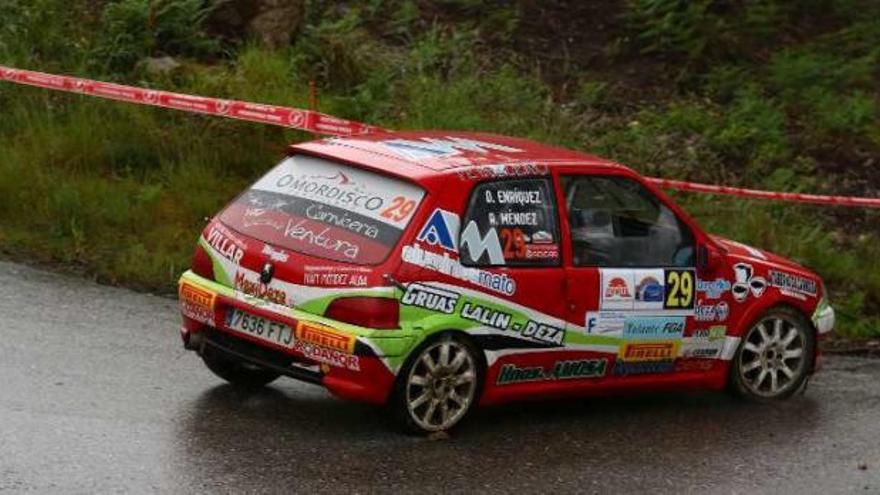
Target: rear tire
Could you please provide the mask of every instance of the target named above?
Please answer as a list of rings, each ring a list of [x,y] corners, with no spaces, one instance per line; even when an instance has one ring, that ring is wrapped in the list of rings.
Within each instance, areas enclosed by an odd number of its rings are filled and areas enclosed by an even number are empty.
[[[733,360],[730,377],[730,388],[736,394],[748,399],[762,402],[786,399],[802,388],[813,367],[814,354],[816,343],[815,335],[809,321],[799,312],[789,307],[777,307],[767,311],[746,331]]]
[[[399,373],[389,405],[406,431],[415,435],[449,430],[461,422],[474,407],[480,397],[484,372],[479,350],[466,338],[449,334],[445,334],[437,338],[431,339],[420,345],[409,357]]]
[[[207,368],[220,378],[241,389],[254,389],[262,387],[270,383],[278,378],[280,374],[272,372],[254,365],[226,357],[206,349],[201,356]]]

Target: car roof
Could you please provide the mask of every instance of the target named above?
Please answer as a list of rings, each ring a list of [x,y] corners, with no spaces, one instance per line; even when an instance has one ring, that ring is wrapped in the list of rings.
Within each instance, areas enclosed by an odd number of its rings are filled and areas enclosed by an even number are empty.
[[[531,140],[488,133],[453,131],[403,131],[399,132],[380,132],[357,136],[331,138],[292,145],[291,150],[359,164],[375,170],[406,176],[416,180],[458,171],[471,167],[484,167],[495,165],[535,164],[548,167],[577,165],[585,167],[630,169],[617,163],[592,155],[564,148],[543,144]]]

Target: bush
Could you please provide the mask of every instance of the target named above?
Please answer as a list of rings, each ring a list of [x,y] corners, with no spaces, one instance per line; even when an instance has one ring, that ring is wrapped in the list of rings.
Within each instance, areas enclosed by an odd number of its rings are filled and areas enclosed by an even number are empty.
[[[147,0],[121,0],[110,3],[103,9],[102,18],[103,29],[92,54],[95,68],[99,73],[124,74],[129,73],[141,59],[151,56],[176,55],[199,58],[215,56],[221,53],[221,44],[203,31],[203,24],[210,10],[203,0],[166,0],[158,3]]]

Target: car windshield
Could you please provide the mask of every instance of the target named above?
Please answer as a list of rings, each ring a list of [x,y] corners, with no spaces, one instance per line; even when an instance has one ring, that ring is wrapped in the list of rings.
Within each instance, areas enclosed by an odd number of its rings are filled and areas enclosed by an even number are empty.
[[[220,216],[221,221],[235,230],[264,242],[316,257],[362,265],[377,264],[385,260],[408,225],[424,195],[421,188],[409,182],[319,158],[302,155],[295,155],[285,159],[226,208]]]

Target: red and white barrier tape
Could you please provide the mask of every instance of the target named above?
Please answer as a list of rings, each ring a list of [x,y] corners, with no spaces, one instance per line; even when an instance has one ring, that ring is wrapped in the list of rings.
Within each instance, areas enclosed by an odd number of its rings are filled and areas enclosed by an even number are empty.
[[[316,111],[181,94],[122,85],[80,78],[56,75],[7,67],[0,65],[0,79],[19,84],[69,92],[145,105],[154,106],[292,128],[325,135],[340,136],[350,136],[385,130],[378,127],[331,116]],[[729,195],[747,198],[845,206],[880,208],[880,198],[848,197],[776,192],[687,182],[658,178],[647,179],[662,188],[701,193]]]
[[[728,195],[749,198],[829,205],[860,207],[880,208],[880,198],[873,198],[815,195],[811,194],[776,192],[733,187],[702,184],[658,178],[649,178],[648,180],[662,188],[693,192]]]
[[[326,135],[343,136],[363,134],[380,130],[379,128],[361,123],[335,117],[315,111],[188,95],[121,85],[86,79],[49,74],[12,68],[0,65],[0,79],[19,84],[75,93],[145,105],[176,109],[188,112],[220,116],[235,119],[282,126]]]

